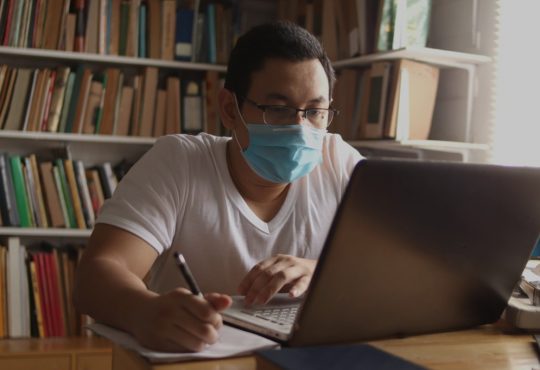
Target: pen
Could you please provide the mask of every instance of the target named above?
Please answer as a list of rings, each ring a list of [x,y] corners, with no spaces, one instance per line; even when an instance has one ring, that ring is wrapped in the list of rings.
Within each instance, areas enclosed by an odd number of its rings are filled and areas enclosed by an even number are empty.
[[[185,259],[181,253],[175,252],[174,257],[176,261],[177,266],[178,266],[183,277],[189,286],[189,287],[193,295],[203,296],[189,268]]]

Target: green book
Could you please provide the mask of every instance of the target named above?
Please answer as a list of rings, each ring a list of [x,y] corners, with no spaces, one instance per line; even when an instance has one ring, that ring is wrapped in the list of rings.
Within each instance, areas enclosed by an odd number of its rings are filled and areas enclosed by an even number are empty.
[[[64,199],[65,204],[69,223],[69,228],[77,228],[77,223],[74,208],[73,201],[71,197],[70,191],[65,172],[63,161],[61,158],[57,158],[55,161],[56,168],[58,168],[58,173],[61,186],[62,190],[61,194]]]
[[[429,27],[431,10],[432,0],[407,0],[407,8],[406,12],[407,16],[405,27],[405,46],[412,46],[425,47],[427,43],[427,39],[429,31]]]
[[[15,192],[15,198],[20,220],[20,227],[32,227],[32,222],[26,189],[21,161],[21,157],[17,155],[9,157],[10,162],[11,166],[13,183]]]
[[[119,56],[126,56],[127,36],[129,21],[129,14],[130,6],[129,2],[122,1],[120,11],[120,28],[119,33],[120,31],[119,38]]]
[[[70,105],[74,92],[74,84],[76,75],[75,72],[70,72],[67,80],[62,107],[59,126],[57,132],[66,132],[66,128],[68,113]]]
[[[381,0],[379,11],[379,18],[377,34],[376,49],[378,51],[387,51],[392,49],[392,46],[394,34],[394,29],[396,17],[396,13],[398,2],[401,0]]]

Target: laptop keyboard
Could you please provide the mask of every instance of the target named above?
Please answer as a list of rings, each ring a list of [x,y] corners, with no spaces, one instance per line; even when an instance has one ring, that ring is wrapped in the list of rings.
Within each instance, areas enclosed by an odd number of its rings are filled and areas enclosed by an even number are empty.
[[[298,310],[298,306],[291,306],[287,307],[272,308],[254,309],[243,309],[242,312],[249,315],[256,317],[284,326],[289,326],[293,324]]]

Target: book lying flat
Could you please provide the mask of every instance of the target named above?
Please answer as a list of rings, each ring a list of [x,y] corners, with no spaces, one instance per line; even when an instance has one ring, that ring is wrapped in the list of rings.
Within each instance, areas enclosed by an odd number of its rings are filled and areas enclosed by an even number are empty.
[[[87,326],[87,328],[100,335],[128,349],[136,352],[151,362],[155,363],[176,362],[198,359],[213,359],[246,355],[252,353],[257,350],[278,348],[279,344],[270,340],[254,334],[224,325],[220,330],[220,336],[217,342],[200,352],[179,352],[175,353],[167,352],[161,352],[145,348],[136,341],[130,334],[99,323],[95,323]]]
[[[257,351],[255,356],[258,370],[352,370],[358,369],[383,370],[420,370],[425,368],[381,350],[367,344],[350,344],[346,345],[319,346],[295,348],[285,348],[277,350],[265,350]]]

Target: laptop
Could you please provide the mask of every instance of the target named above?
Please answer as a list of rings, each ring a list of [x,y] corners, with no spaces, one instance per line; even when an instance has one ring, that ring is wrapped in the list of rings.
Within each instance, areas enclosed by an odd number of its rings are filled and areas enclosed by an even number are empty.
[[[309,287],[302,300],[291,300],[281,294],[266,307],[270,311],[282,305],[296,308],[296,317],[287,325],[276,324],[276,320],[253,316],[239,300],[222,314],[225,322],[274,339],[286,345],[297,346],[363,341],[462,329],[493,322],[499,319],[537,241],[540,231],[540,168],[437,162],[368,159],[360,162],[355,168],[335,216]]]

